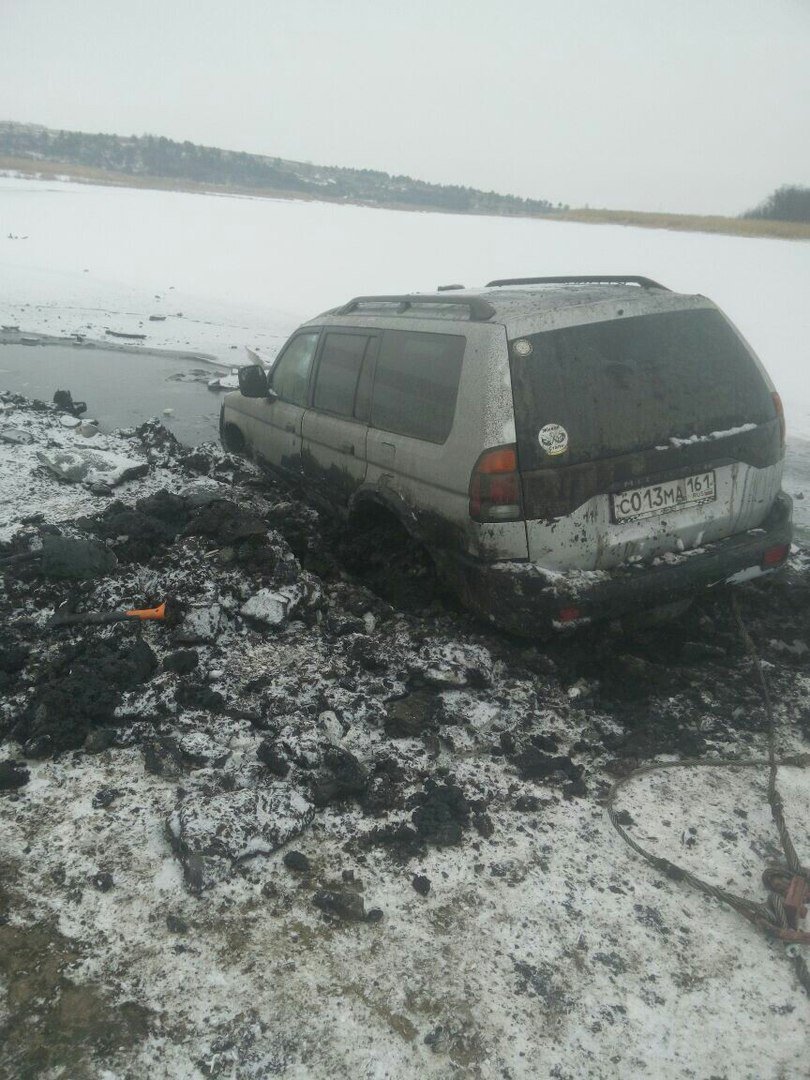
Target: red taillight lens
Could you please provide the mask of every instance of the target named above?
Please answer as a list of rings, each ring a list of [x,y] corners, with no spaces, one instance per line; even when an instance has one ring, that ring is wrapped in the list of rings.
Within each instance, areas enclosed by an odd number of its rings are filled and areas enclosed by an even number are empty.
[[[762,569],[771,568],[780,564],[787,558],[790,548],[790,544],[779,544],[768,549],[764,552],[761,563]]]
[[[469,494],[469,512],[474,521],[493,522],[518,520],[522,517],[521,499],[516,446],[510,445],[486,450],[479,458],[471,475]]]
[[[481,455],[476,466],[476,471],[485,474],[503,474],[517,471],[517,458],[516,447],[511,446],[501,447],[486,451]]]
[[[781,446],[784,448],[786,435],[786,426],[783,406],[780,395],[773,391],[772,397],[777,417],[779,421]]]

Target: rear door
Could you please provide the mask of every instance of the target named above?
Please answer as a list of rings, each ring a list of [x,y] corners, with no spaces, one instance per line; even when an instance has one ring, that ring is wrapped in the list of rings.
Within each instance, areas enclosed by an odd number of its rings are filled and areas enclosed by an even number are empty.
[[[317,357],[310,409],[305,415],[302,428],[303,456],[303,472],[317,493],[338,507],[346,508],[352,494],[364,481],[367,465],[366,450],[371,383],[379,339],[379,333],[364,329],[330,329],[325,330]]]
[[[530,558],[554,569],[603,570],[631,559],[686,551],[762,523],[780,487],[782,451],[779,420],[769,384],[752,352],[718,310],[709,307],[662,311],[578,325],[522,337],[510,343],[510,359]]]
[[[453,546],[462,549],[469,521],[469,474],[478,451],[475,440],[481,437],[480,415],[459,415],[458,402],[468,338],[478,329],[472,326],[463,333],[436,320],[425,323],[430,329],[384,329],[375,372],[367,452],[369,462],[368,485],[375,488],[427,545],[438,549]],[[468,430],[477,423],[477,432]]]

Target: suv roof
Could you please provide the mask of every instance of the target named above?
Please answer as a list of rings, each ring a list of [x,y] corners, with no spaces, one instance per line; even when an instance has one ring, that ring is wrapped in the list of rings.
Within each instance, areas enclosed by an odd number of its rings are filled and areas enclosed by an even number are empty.
[[[452,287],[430,292],[399,295],[360,296],[322,314],[332,316],[353,316],[390,318],[394,316],[453,319],[468,321],[502,323],[522,316],[539,315],[554,310],[592,304],[607,300],[632,302],[646,296],[654,296],[659,303],[669,296],[677,306],[682,296],[645,277],[621,275],[592,275],[577,277],[499,279],[479,288]]]

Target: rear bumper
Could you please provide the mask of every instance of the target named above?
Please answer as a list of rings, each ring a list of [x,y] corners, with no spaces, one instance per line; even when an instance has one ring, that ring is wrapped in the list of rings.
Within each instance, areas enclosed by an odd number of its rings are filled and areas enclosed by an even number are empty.
[[[574,571],[568,574],[550,573],[537,564],[522,562],[486,563],[463,557],[447,573],[465,604],[487,619],[505,629],[527,636],[580,626],[596,620],[616,618],[633,611],[670,604],[713,586],[739,583],[779,569],[787,555],[772,566],[763,565],[764,553],[781,545],[789,547],[792,536],[792,499],[781,492],[762,526],[692,551],[664,555],[647,563],[627,564],[609,571]]]

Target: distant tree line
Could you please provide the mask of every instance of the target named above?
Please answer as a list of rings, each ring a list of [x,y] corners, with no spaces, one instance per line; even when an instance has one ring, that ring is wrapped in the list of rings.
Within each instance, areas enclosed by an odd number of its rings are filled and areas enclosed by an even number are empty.
[[[151,135],[125,137],[112,135],[50,130],[39,126],[0,122],[0,155],[91,167],[131,175],[278,191],[364,202],[463,212],[521,215],[550,213],[555,209],[549,201],[481,191],[470,187],[435,184],[373,170],[311,165],[273,157],[223,150]]]
[[[800,222],[810,222],[810,187],[791,185],[784,185],[771,194],[756,207],[746,212],[742,217],[761,219]]]

